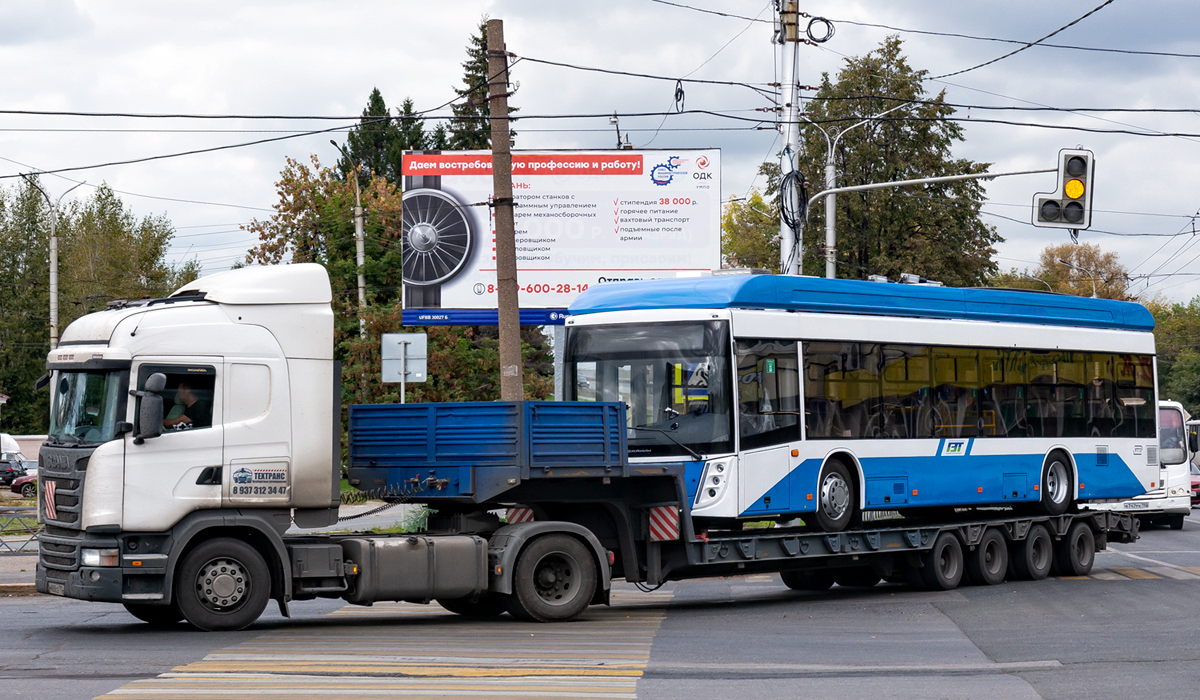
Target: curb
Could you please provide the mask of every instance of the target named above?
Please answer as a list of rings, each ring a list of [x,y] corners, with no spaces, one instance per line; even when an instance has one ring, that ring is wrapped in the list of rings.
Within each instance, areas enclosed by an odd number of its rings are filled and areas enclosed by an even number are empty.
[[[12,597],[15,596],[24,596],[39,595],[34,584],[30,583],[17,583],[15,584],[0,584],[0,596]]]

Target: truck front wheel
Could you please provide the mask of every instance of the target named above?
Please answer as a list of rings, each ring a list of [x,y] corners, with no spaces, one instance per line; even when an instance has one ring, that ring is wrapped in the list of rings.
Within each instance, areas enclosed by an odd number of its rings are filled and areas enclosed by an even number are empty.
[[[597,572],[594,559],[586,547],[572,536],[558,534],[540,537],[529,544],[519,556],[513,574],[513,593],[508,598],[508,612],[518,619],[546,622],[571,620],[583,612],[589,605],[595,593],[597,582]]]
[[[217,538],[202,543],[184,557],[176,572],[174,582],[176,602],[186,621],[201,629],[211,631],[241,630],[256,620],[264,610],[269,598],[270,588],[270,577],[267,565],[261,554],[245,542],[229,538]]]

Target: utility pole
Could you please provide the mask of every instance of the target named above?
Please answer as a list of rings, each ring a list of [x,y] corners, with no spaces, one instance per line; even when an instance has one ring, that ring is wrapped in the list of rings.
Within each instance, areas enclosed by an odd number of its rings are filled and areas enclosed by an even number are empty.
[[[348,163],[353,166],[353,180],[355,189],[356,203],[354,210],[355,233],[357,265],[358,316],[360,331],[360,338],[365,339],[366,335],[365,322],[363,318],[363,311],[366,306],[364,269],[365,261],[364,236],[364,213],[361,205],[360,190],[358,179],[359,165],[352,160],[347,152],[335,141],[331,139],[330,143],[336,147],[343,155]]]
[[[503,20],[489,19],[487,25],[487,40],[493,183],[493,200],[496,247],[499,347],[501,401],[523,401],[523,364],[521,354],[518,285],[516,260],[511,165],[511,140],[508,117],[508,65],[503,33]]]
[[[785,0],[780,16],[781,27],[779,39],[783,46],[783,67],[780,84],[784,99],[782,110],[782,146],[780,160],[781,190],[780,196],[781,212],[780,234],[781,238],[780,255],[780,274],[785,275],[797,275],[802,269],[802,218],[794,215],[800,210],[798,187],[794,186],[797,174],[797,159],[799,147],[799,87],[797,73],[800,41],[798,25],[799,19],[798,0]]]
[[[51,201],[50,197],[44,189],[34,180],[25,174],[20,175],[41,193],[46,200],[50,208],[50,226],[49,249],[50,266],[49,273],[50,299],[50,344],[51,350],[56,349],[58,345],[59,308],[58,299],[58,243],[56,233],[57,210],[62,198],[70,192],[85,183],[78,183],[67,190],[55,200]]]

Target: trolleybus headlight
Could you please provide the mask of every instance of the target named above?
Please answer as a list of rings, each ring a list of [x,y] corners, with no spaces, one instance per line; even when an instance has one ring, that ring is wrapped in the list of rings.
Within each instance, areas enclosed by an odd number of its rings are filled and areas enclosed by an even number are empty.
[[[92,567],[114,567],[119,565],[119,553],[117,549],[81,549],[81,562],[83,566]]]
[[[722,497],[727,481],[723,475],[730,463],[732,458],[710,461],[706,466],[701,478],[700,490],[697,496],[695,507],[700,508],[711,504],[717,501]]]

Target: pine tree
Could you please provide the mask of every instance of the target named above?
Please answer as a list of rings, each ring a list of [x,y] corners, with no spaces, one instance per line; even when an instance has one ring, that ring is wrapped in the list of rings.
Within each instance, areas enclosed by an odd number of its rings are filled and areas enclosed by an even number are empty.
[[[348,133],[345,149],[352,159],[348,161],[344,156],[339,159],[337,167],[345,177],[358,166],[362,166],[359,175],[360,187],[365,187],[374,175],[398,184],[400,175],[400,150],[396,143],[402,139],[400,129],[394,121],[378,88],[373,88],[359,124]]]
[[[448,145],[451,150],[491,149],[490,105],[488,97],[489,83],[487,48],[487,17],[483,16],[478,27],[478,33],[471,36],[467,48],[467,59],[462,65],[464,72],[464,88],[455,88],[456,94],[462,99],[460,103],[452,106],[454,117],[450,120],[448,128],[449,136]],[[516,112],[517,108],[509,106],[509,115]],[[515,139],[516,132],[510,130],[510,137]]]

